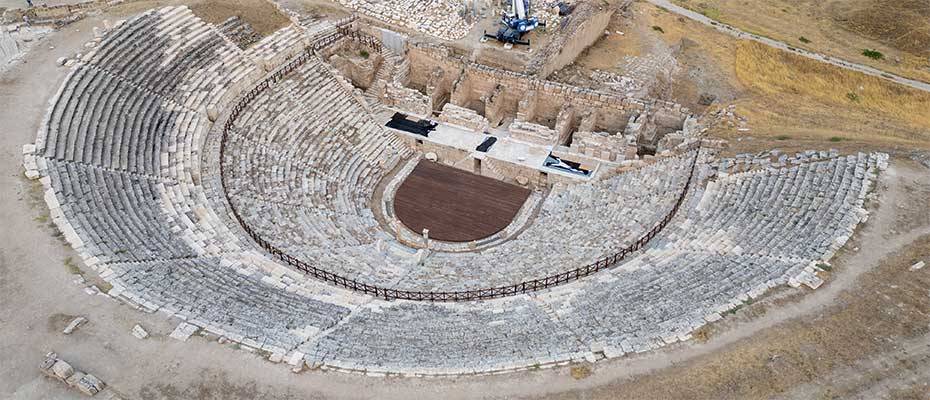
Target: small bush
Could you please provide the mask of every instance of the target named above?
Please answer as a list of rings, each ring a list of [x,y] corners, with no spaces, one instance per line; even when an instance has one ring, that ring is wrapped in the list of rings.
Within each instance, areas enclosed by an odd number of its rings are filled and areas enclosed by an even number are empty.
[[[846,139],[836,136],[832,136],[834,137],[830,137],[829,140],[831,142],[840,142]]]
[[[710,328],[706,325],[694,331],[692,335],[695,340],[700,343],[706,343],[710,338]]]
[[[719,20],[721,14],[719,10],[715,8],[706,8],[701,10],[701,14],[711,19],[715,20]]]
[[[76,263],[74,261],[72,257],[68,257],[64,259],[64,264],[69,273],[76,275],[80,275],[83,273]]]
[[[662,27],[655,25],[657,26],[652,26],[652,29],[660,33],[664,33],[664,29]]]
[[[874,50],[870,49],[867,49],[863,50],[862,55],[875,60],[880,60],[884,58],[884,56],[881,52]]]
[[[40,223],[44,223],[48,222],[49,218],[49,215],[45,213],[44,213],[34,217],[34,221]]]
[[[572,378],[577,380],[581,380],[589,377],[592,373],[591,369],[586,365],[581,365],[579,366],[575,366],[571,367],[570,371]]]
[[[113,285],[108,282],[104,281],[97,284],[96,283],[96,287],[102,292],[107,293],[113,289]]]
[[[363,58],[367,59],[370,55],[368,51],[364,50],[361,50],[359,53],[359,55]]]
[[[786,135],[778,135],[777,137],[776,135],[776,140],[782,141],[790,139],[790,136]]]
[[[744,304],[740,304],[735,307],[731,309],[724,312],[724,315],[734,315],[746,305]]]
[[[846,96],[850,101],[857,102],[857,104],[860,100],[860,98],[857,93],[851,92],[850,92],[846,94]]]
[[[800,43],[803,43],[808,44],[806,43],[811,43],[811,40],[803,36],[799,37],[799,39]]]

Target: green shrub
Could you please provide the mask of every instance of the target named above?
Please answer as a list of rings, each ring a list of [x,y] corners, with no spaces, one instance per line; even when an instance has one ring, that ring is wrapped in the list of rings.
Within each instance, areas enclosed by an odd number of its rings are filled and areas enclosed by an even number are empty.
[[[364,50],[361,50],[359,53],[359,55],[363,58],[367,59],[370,55],[368,51]]]
[[[860,97],[856,93],[852,92],[850,92],[846,94],[846,97],[851,101],[855,102],[859,102],[860,101]]]
[[[846,139],[836,136],[832,136],[834,137],[830,137],[829,140],[831,142],[840,142]]]
[[[778,135],[777,137],[776,135],[776,140],[782,141],[790,139],[790,136],[786,135]]]
[[[64,259],[64,264],[69,273],[77,275],[79,275],[83,274],[83,273],[79,266],[74,262],[73,258],[69,256]]]
[[[884,55],[880,52],[875,50],[869,49],[864,49],[862,53],[862,55],[875,60],[880,60],[884,58]]]
[[[715,20],[719,20],[721,15],[720,11],[718,9],[714,8],[705,8],[701,10],[701,14],[711,19]]]
[[[811,43],[811,40],[803,36],[799,37],[799,39],[800,43],[803,43],[808,44],[806,43]]]

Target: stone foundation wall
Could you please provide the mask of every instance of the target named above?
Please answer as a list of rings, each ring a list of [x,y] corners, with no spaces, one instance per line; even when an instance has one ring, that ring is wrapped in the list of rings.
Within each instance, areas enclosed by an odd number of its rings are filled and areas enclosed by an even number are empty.
[[[580,2],[575,8],[562,29],[559,35],[536,54],[527,65],[525,72],[543,79],[547,78],[550,74],[574,62],[578,55],[592,45],[603,36],[605,30],[617,8],[598,2]],[[632,0],[627,0],[618,7],[626,7]]]
[[[476,63],[454,48],[435,43],[407,42],[405,72],[406,84],[395,83],[384,91],[384,103],[424,117],[441,110],[440,120],[479,132],[508,124],[515,138],[529,142],[548,145],[565,146],[571,154],[597,158],[614,163],[634,159],[642,146],[648,146],[648,152],[674,147],[684,140],[678,134],[691,112],[678,104],[656,99],[641,99],[549,81],[533,75],[506,70]],[[580,21],[569,29],[577,30],[558,45],[564,49],[559,57],[575,58],[565,52],[582,52],[582,43],[597,40],[591,35],[604,33],[600,24],[606,24],[617,8],[586,3],[573,15]],[[562,62],[550,54],[543,59]],[[593,18],[584,21],[583,15]]]
[[[387,84],[384,90],[384,100],[387,105],[402,110],[420,117],[430,117],[432,113],[429,97],[425,96],[417,90],[392,84]]]
[[[618,162],[635,158],[638,150],[635,137],[625,137],[620,134],[611,135],[605,132],[575,132],[570,148],[570,151],[574,154],[582,154],[613,162]]]
[[[440,121],[472,130],[477,133],[487,132],[489,129],[489,123],[486,118],[478,114],[473,110],[449,103],[444,105],[442,112],[439,117]]]
[[[375,78],[375,75],[382,62],[380,55],[369,53],[368,58],[354,57],[337,54],[333,55],[329,60],[330,64],[340,71],[342,75],[350,80],[354,86],[364,89],[368,89],[372,84]]]
[[[519,140],[526,142],[544,145],[553,145],[558,139],[558,133],[554,130],[545,126],[528,122],[517,120],[510,125],[510,131],[513,138]]]

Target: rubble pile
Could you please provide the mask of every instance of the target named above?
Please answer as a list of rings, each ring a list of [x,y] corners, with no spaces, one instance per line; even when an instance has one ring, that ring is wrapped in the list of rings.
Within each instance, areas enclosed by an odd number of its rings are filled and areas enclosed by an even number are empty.
[[[385,0],[381,1],[367,0],[338,0],[341,4],[362,13],[396,26],[403,26],[420,32],[447,40],[455,40],[460,39],[467,35],[474,23],[470,23],[463,17],[466,12],[463,2],[454,0]]]

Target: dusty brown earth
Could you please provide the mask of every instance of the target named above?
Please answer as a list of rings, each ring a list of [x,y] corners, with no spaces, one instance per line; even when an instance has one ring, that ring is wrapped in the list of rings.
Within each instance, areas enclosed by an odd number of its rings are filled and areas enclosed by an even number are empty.
[[[855,0],[853,1],[834,1],[829,3],[825,9],[830,13],[838,24],[848,30],[879,41],[896,49],[920,56],[930,56],[930,1],[924,0]]]
[[[290,20],[269,2],[253,0],[204,0],[189,2],[192,11],[207,22],[218,24],[233,16],[238,16],[251,25],[260,35],[267,35],[289,24]]]
[[[39,374],[37,364],[46,351],[54,350],[81,369],[95,373],[128,399],[194,399],[413,398],[702,399],[786,398],[805,399],[930,399],[930,266],[914,272],[907,269],[919,259],[930,263],[930,169],[899,156],[882,178],[872,214],[824,276],[827,283],[816,291],[782,288],[698,333],[696,340],[656,352],[589,365],[492,376],[425,379],[378,378],[319,371],[293,373],[256,355],[198,336],[185,343],[167,338],[176,323],[158,315],[145,314],[102,296],[84,294],[83,288],[96,282],[51,226],[38,186],[22,177],[20,146],[33,141],[47,101],[68,71],[54,66],[56,58],[77,52],[103,18],[123,17],[164,2],[143,2],[121,5],[105,15],[78,22],[43,40],[22,63],[0,77],[0,125],[5,129],[0,141],[0,254],[0,399],[85,399]],[[855,121],[857,111],[805,93],[765,92],[737,74],[738,43],[640,3],[637,15],[649,29],[634,30],[620,22],[611,26],[631,33],[599,43],[580,64],[605,67],[612,65],[607,49],[639,55],[635,42],[646,35],[675,45],[686,35],[691,42],[679,60],[686,71],[705,71],[716,78],[682,83],[674,95],[686,98],[713,89],[732,96],[740,112],[749,115],[750,132],[732,132],[733,150],[777,147],[787,149],[837,147],[849,152],[864,148],[903,149],[914,147],[882,132],[882,128],[918,131],[892,119],[864,128],[861,139],[832,142],[825,138],[846,132],[848,113]],[[76,315],[86,316],[90,322],[68,337],[59,331]],[[128,333],[135,323],[141,323],[153,336],[141,342]],[[775,116],[770,128],[764,128],[765,118],[749,112],[759,107]],[[230,14],[222,7],[206,10],[219,20]],[[777,129],[791,137],[781,140],[764,129]],[[766,52],[742,49],[765,61]],[[265,15],[257,11],[241,16],[248,20]],[[255,25],[274,26],[277,16]],[[73,282],[82,273],[89,283]],[[861,119],[876,111],[865,109]],[[650,29],[662,25],[664,34]]]
[[[889,71],[923,81],[930,81],[930,43],[927,39],[930,34],[930,4],[925,0],[782,0],[758,1],[732,0],[675,0],[675,3],[702,13],[709,17],[750,32],[773,38],[800,47]],[[874,60],[862,55],[864,49],[877,50],[885,56],[880,60]]]

